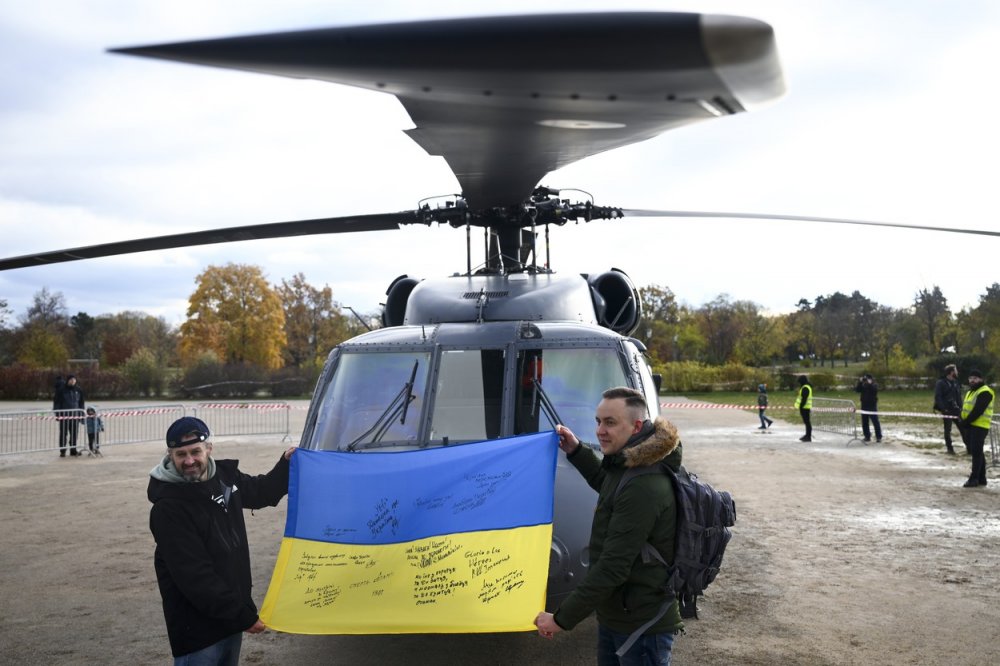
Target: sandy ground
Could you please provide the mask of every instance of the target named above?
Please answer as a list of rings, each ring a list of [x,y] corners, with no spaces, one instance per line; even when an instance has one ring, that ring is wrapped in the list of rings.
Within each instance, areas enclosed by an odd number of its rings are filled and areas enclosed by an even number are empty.
[[[868,447],[821,431],[809,445],[797,441],[801,428],[778,421],[770,433],[758,433],[756,414],[721,410],[675,410],[665,415],[681,428],[687,466],[716,487],[731,491],[737,501],[738,520],[721,574],[701,604],[702,614],[675,643],[675,664],[1000,664],[1000,651],[992,642],[1000,622],[999,474],[991,467],[989,488],[969,490],[959,487],[968,474],[969,458],[913,448],[893,439],[891,420],[884,421],[888,440]],[[54,453],[0,456],[0,653],[4,664],[168,664],[170,657],[152,565],[153,541],[147,526],[146,476],[164,448],[159,443],[105,447],[104,458],[59,459]],[[596,628],[592,620],[550,642],[528,633],[468,636],[299,636],[270,632],[244,638],[243,664],[593,664]],[[286,504],[248,517],[258,604],[266,590],[284,523]],[[241,459],[241,468],[254,473],[266,471],[286,446],[276,437],[218,440],[216,455]]]

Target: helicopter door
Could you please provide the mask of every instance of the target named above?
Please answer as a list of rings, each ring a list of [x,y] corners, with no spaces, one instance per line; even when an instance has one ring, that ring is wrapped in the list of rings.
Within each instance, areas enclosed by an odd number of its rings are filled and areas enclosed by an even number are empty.
[[[501,421],[505,354],[503,349],[443,349],[441,353],[431,416],[430,445],[436,445],[492,439],[501,437]]]
[[[519,351],[517,362],[518,374],[515,422],[515,434],[535,432],[555,428],[540,404],[539,392],[535,384],[536,379],[561,421],[582,439],[593,440],[595,410],[603,392],[611,387],[637,385],[627,377],[618,349],[610,347],[595,348],[565,348],[523,349]]]

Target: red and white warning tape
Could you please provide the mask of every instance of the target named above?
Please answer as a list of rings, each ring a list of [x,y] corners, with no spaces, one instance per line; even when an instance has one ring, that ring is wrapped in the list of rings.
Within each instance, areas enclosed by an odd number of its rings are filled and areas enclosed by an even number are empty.
[[[846,413],[855,413],[864,415],[887,416],[899,416],[946,419],[958,419],[958,417],[935,413],[906,412],[898,411],[871,411],[852,408],[821,408],[813,407],[810,411],[829,413],[833,412]],[[697,402],[661,402],[660,407],[664,409],[736,409],[750,411],[755,411],[760,408],[756,405],[743,405]],[[794,406],[768,406],[766,411],[783,410],[798,410]]]

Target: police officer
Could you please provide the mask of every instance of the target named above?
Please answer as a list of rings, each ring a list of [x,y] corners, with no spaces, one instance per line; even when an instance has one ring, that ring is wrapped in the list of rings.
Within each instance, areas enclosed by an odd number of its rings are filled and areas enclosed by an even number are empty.
[[[798,377],[798,382],[800,386],[794,405],[799,411],[805,427],[805,435],[799,439],[804,442],[811,442],[811,434],[812,430],[811,421],[811,414],[813,391],[806,375],[802,375]]]
[[[970,488],[987,485],[984,445],[990,429],[995,393],[989,386],[985,385],[982,373],[978,370],[971,370],[968,379],[970,389],[965,395],[958,424],[964,442],[972,457],[972,467],[970,477],[963,487]]]

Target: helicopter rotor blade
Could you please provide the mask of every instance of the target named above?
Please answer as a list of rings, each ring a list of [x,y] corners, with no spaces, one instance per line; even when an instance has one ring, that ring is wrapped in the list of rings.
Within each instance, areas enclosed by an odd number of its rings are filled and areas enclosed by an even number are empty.
[[[622,209],[623,217],[666,217],[689,218],[779,220],[826,223],[833,224],[845,224],[936,231],[991,236],[996,237],[1000,236],[1000,231],[923,225],[893,222],[797,215],[754,213],[664,210]]]
[[[412,211],[403,212],[324,218],[240,226],[107,243],[70,249],[45,252],[0,259],[0,271],[72,261],[140,252],[206,245],[239,241],[324,234],[398,229],[401,225],[419,222],[416,212]]]

